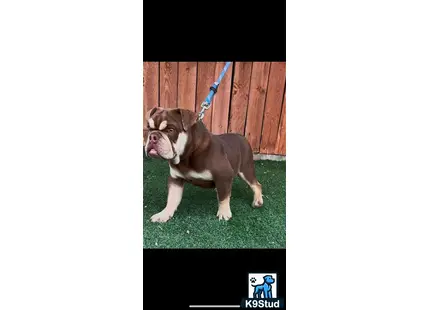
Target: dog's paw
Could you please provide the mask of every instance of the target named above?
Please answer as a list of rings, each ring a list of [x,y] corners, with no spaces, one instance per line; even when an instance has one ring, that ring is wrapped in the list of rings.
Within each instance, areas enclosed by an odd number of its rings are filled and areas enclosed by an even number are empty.
[[[167,222],[171,217],[172,219],[173,214],[170,213],[165,211],[162,211],[158,213],[153,215],[151,218],[152,223],[153,222],[157,222],[162,223]]]
[[[252,206],[253,204],[253,207],[261,207],[263,204],[263,200],[262,196],[259,197],[254,199]]]
[[[232,216],[231,210],[228,208],[229,209],[223,208],[219,208],[217,214],[217,218],[218,216],[219,220],[224,220],[228,221]]]

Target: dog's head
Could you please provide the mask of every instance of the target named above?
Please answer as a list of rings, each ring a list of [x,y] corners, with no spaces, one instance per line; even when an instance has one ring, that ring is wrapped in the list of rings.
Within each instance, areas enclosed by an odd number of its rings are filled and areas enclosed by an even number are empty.
[[[198,114],[192,111],[178,108],[172,109],[167,109],[156,107],[147,112],[146,119],[146,130],[144,130],[145,150],[147,156],[168,160],[172,160],[176,163],[179,163],[179,158],[184,152],[188,139],[188,132],[193,125],[197,122]]]
[[[270,284],[271,284],[275,282],[275,280],[271,275],[267,275],[263,277],[265,283]]]

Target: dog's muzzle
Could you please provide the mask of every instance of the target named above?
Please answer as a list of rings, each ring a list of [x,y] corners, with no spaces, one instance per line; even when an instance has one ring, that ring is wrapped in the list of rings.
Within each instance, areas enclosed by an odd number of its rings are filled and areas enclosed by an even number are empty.
[[[147,145],[146,152],[149,157],[160,158],[164,159],[169,160],[176,158],[177,154],[175,149],[167,136],[163,133],[159,131],[153,131],[149,133]]]

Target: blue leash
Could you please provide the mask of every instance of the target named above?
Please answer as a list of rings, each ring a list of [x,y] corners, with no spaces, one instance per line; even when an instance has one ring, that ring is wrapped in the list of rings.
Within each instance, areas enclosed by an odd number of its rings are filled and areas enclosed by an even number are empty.
[[[199,116],[198,120],[201,120],[204,116],[204,112],[208,109],[210,108],[211,102],[213,98],[213,97],[216,93],[219,85],[226,72],[231,64],[231,62],[227,62],[222,71],[216,82],[210,87],[210,91],[208,95],[202,103],[201,105],[202,109],[199,114]]]

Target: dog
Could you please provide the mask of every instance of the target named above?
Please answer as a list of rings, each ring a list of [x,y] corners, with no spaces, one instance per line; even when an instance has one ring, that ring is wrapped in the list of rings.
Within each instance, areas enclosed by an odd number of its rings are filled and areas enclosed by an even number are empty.
[[[262,187],[256,177],[252,148],[244,136],[234,133],[227,133],[218,135],[212,134],[198,118],[198,114],[190,110],[178,108],[166,109],[168,108],[154,107],[146,115],[147,124],[144,133],[145,152],[147,156],[168,161],[170,172],[167,183],[168,188],[167,203],[164,209],[151,217],[151,222],[167,222],[173,216],[181,201],[185,182],[205,188],[215,188],[218,201],[218,211],[216,215],[220,220],[229,220],[232,216],[230,201],[233,180],[238,174],[254,192],[253,207],[259,207],[263,206]]]
[[[271,286],[275,281],[271,275],[267,275],[263,277],[264,281],[262,284],[256,285],[251,284],[254,288],[253,298],[261,298],[261,294],[265,298],[272,298],[272,286]]]

